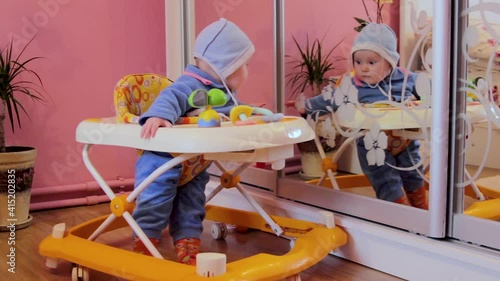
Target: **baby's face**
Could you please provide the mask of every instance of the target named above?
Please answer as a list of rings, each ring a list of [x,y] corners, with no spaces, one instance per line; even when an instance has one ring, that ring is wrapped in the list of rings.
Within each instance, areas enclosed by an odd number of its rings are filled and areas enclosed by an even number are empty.
[[[226,83],[229,88],[232,91],[238,91],[247,79],[248,77],[248,68],[247,70],[248,61],[243,64],[243,65],[230,75],[226,78]]]
[[[358,79],[368,84],[375,85],[382,81],[389,74],[391,69],[391,65],[382,56],[377,53],[373,51],[367,50],[359,50],[354,53],[353,57],[353,61],[355,73]]]

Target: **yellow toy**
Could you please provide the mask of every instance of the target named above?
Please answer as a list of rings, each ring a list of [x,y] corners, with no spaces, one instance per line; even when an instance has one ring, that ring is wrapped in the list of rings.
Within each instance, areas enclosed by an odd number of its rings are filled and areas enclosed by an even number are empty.
[[[222,122],[220,127],[200,128],[191,124],[175,125],[171,128],[159,128],[155,138],[145,141],[139,137],[141,128],[139,124],[121,122],[120,117],[105,118],[93,118],[82,121],[76,129],[76,140],[84,145],[82,157],[86,167],[110,199],[110,214],[84,223],[67,230],[64,223],[55,226],[52,233],[42,241],[39,247],[40,253],[47,257],[47,266],[53,268],[57,266],[57,259],[64,259],[77,265],[73,269],[73,280],[87,280],[89,268],[127,279],[138,280],[203,280],[209,276],[216,280],[300,280],[299,273],[317,263],[329,253],[347,242],[347,235],[336,226],[331,212],[320,212],[322,224],[268,215],[240,184],[240,174],[254,162],[270,162],[273,169],[283,169],[286,159],[294,156],[294,144],[313,139],[314,133],[305,120],[297,117],[284,117],[272,124],[264,122],[249,126],[236,126],[230,122]],[[138,226],[131,215],[136,197],[159,175],[177,165],[193,158],[202,158],[207,161],[213,161],[221,171],[220,183],[207,197],[207,203],[219,192],[228,188],[236,188],[257,211],[252,212],[207,205],[207,219],[262,230],[290,240],[291,249],[287,254],[280,256],[261,254],[226,264],[225,256],[219,253],[199,253],[196,267],[186,265],[164,259]],[[154,151],[176,152],[176,156],[158,168],[129,194],[117,197],[88,158],[91,145],[112,145]],[[95,242],[99,236],[122,227],[130,227],[141,239],[153,256],[147,256]],[[223,224],[217,224],[212,233],[215,239],[223,239],[226,232]],[[235,171],[228,171],[221,161],[241,162]],[[100,130],[101,138],[89,138],[88,131]],[[262,131],[266,131],[266,141],[254,140]]]

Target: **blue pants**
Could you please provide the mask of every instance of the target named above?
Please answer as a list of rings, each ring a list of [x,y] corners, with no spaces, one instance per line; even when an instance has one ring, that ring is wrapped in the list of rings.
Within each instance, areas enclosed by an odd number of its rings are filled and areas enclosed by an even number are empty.
[[[145,233],[150,238],[160,239],[162,230],[169,226],[169,232],[174,242],[183,238],[199,238],[203,231],[203,227],[202,223],[205,217],[205,187],[209,180],[209,174],[205,169],[186,184],[182,186],[178,186],[178,181],[181,175],[182,170],[182,166],[179,164],[161,175],[146,188],[138,197],[136,201],[136,207],[133,213],[134,218]],[[157,168],[173,158],[170,154],[145,151],[136,164],[136,172],[135,185],[136,187]]]
[[[424,185],[424,181],[417,170],[405,171],[397,170],[387,165],[378,166],[376,165],[369,165],[366,158],[367,150],[365,149],[363,140],[361,137],[357,142],[357,147],[358,157],[361,168],[374,188],[377,198],[384,200],[393,202],[405,195],[404,191],[411,193]],[[412,167],[421,160],[419,152],[420,143],[414,139],[403,151],[394,156],[389,152],[385,151],[385,162],[397,167]],[[418,169],[421,173],[423,169],[421,165]]]

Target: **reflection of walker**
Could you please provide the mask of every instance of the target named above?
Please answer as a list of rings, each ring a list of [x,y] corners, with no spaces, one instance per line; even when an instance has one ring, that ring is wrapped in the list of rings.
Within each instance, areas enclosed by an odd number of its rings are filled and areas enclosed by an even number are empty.
[[[138,280],[204,280],[205,276],[213,276],[218,280],[275,280],[285,278],[289,280],[300,280],[299,272],[317,263],[331,251],[346,243],[346,234],[335,225],[332,214],[328,212],[320,212],[324,224],[320,224],[268,215],[243,188],[240,183],[240,174],[253,162],[271,162],[274,169],[282,169],[286,158],[293,157],[293,144],[313,139],[313,132],[302,118],[284,117],[276,123],[254,117],[255,125],[235,126],[230,122],[222,122],[220,127],[200,128],[193,124],[179,125],[166,129],[160,127],[154,139],[146,140],[138,138],[141,128],[138,124],[128,124],[118,123],[115,118],[87,119],[79,124],[76,135],[77,141],[85,144],[83,151],[83,159],[87,168],[110,199],[111,214],[87,222],[67,230],[64,224],[59,224],[54,227],[53,234],[44,239],[40,245],[40,253],[48,258],[47,267],[56,267],[58,257],[79,265],[73,269],[73,281],[88,278],[88,268],[129,279]],[[213,160],[222,173],[220,185],[207,196],[207,202],[224,188],[236,188],[258,212],[256,213],[207,205],[207,219],[266,231],[291,240],[291,250],[283,256],[261,254],[226,264],[224,255],[203,253],[199,256],[197,268],[164,259],[138,226],[131,215],[137,195],[143,190],[159,175],[182,162],[201,155],[207,160]],[[176,152],[177,156],[157,169],[128,196],[116,196],[90,161],[88,153],[91,146],[96,144],[122,146],[157,151]],[[143,255],[101,244],[94,241],[102,234],[128,225],[135,231],[154,257]],[[235,161],[243,163],[234,171],[227,171],[220,161]],[[213,238],[224,238],[225,228],[217,226],[213,228]],[[260,134],[265,134],[267,139],[257,142],[254,138]],[[99,133],[100,138],[95,138],[93,133]]]
[[[324,174],[318,181],[313,181],[319,185],[326,185],[338,190],[342,188],[370,186],[368,179],[363,175],[333,176],[336,172],[337,166],[336,164],[346,149],[358,139],[365,136],[370,130],[374,122],[378,123],[380,131],[392,131],[392,135],[406,138],[407,139],[428,139],[428,128],[430,128],[430,110],[412,110],[410,114],[398,108],[383,106],[376,106],[368,108],[363,108],[363,112],[356,108],[352,121],[347,121],[341,118],[336,118],[339,127],[346,128],[351,131],[349,137],[345,140],[331,159],[326,158],[317,140],[317,146],[323,159],[323,166]],[[378,116],[377,120],[369,117],[369,116]],[[325,184],[327,175],[330,182]]]
[[[368,179],[363,175],[355,175],[335,176],[337,169],[337,164],[344,151],[359,138],[364,136],[371,128],[372,119],[370,119],[364,114],[360,110],[356,110],[355,116],[352,121],[339,120],[339,126],[345,128],[356,130],[339,148],[332,158],[327,158],[317,137],[315,138],[316,145],[322,158],[322,166],[324,174],[319,180],[313,180],[308,183],[310,183],[327,187],[332,187],[337,190],[347,188],[363,187],[370,186]],[[430,124],[431,109],[414,109],[409,113],[397,108],[391,108],[375,107],[373,108],[364,108],[369,115],[380,115],[382,112],[386,113],[378,119],[380,126],[380,130],[391,130],[395,136],[405,137],[407,139],[428,139]],[[478,217],[496,220],[500,220],[500,191],[490,187],[493,184],[485,181],[479,184],[472,182],[465,190],[465,194],[471,197],[481,200],[474,203],[463,212],[466,214]],[[483,106],[476,104],[469,104],[467,107],[467,114],[472,123],[482,122],[486,118]],[[465,173],[466,181],[472,178],[466,169]],[[421,120],[425,123],[420,124],[415,120]],[[497,178],[497,185],[500,181],[500,178]],[[423,170],[427,172],[428,166]],[[426,127],[427,131],[421,129]]]

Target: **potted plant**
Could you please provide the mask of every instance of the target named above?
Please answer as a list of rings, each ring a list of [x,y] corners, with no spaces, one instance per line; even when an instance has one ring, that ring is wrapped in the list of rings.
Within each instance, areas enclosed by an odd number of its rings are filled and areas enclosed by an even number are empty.
[[[5,138],[5,122],[8,118],[13,133],[16,126],[21,128],[20,112],[30,116],[23,106],[21,96],[26,96],[35,101],[43,101],[43,97],[38,89],[42,89],[43,85],[39,75],[27,67],[34,61],[41,57],[33,57],[25,59],[20,58],[31,41],[16,55],[13,48],[14,42],[12,41],[0,50],[0,96],[1,100],[0,123],[0,203],[2,207],[0,211],[0,230],[7,230],[12,231],[29,225],[31,221],[29,210],[30,199],[36,153],[36,149],[32,147],[14,146],[7,146]]]
[[[291,36],[299,52],[299,57],[293,57],[289,55],[284,56],[292,59],[286,63],[293,65],[292,66],[293,72],[286,75],[287,83],[292,89],[291,99],[298,93],[305,93],[306,88],[311,91],[311,96],[315,96],[321,93],[321,91],[325,84],[332,81],[325,75],[328,72],[335,69],[336,65],[339,61],[345,60],[345,58],[338,56],[332,56],[333,51],[341,44],[342,40],[325,53],[323,50],[323,45],[322,40],[315,39],[311,45],[307,36],[305,48],[300,45],[294,36]]]
[[[311,44],[307,35],[305,48],[300,45],[294,36],[292,36],[294,42],[299,52],[299,57],[294,57],[287,55],[291,60],[287,62],[292,65],[293,71],[285,76],[287,79],[287,85],[290,85],[292,91],[289,98],[292,99],[299,93],[299,99],[305,99],[306,96],[316,96],[321,94],[323,88],[326,84],[336,82],[331,80],[327,77],[327,73],[335,69],[339,62],[346,59],[339,56],[333,56],[334,50],[341,44],[342,40],[325,52],[323,44],[323,40],[315,39]],[[302,176],[306,178],[313,178],[321,176],[322,172],[321,167],[321,159],[314,140],[302,143],[298,143],[298,147],[301,154],[302,170]],[[341,137],[337,134],[338,145],[330,146],[332,142],[322,136],[321,132],[324,132],[321,122],[315,122],[313,128],[320,137],[320,142],[325,152],[330,154],[340,145]],[[306,95],[305,90],[309,90],[310,95]]]

